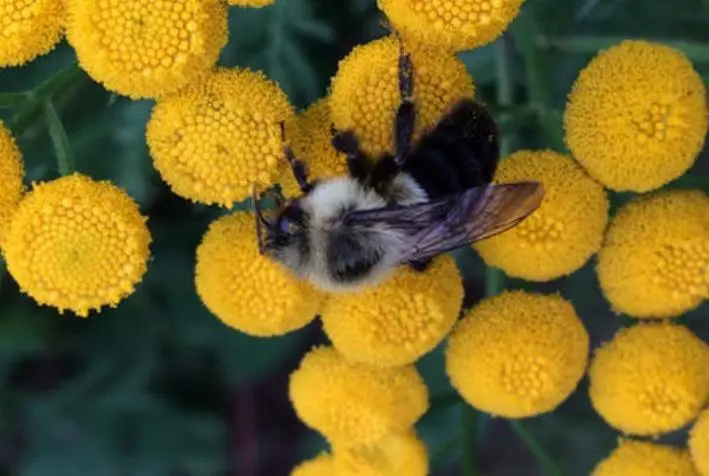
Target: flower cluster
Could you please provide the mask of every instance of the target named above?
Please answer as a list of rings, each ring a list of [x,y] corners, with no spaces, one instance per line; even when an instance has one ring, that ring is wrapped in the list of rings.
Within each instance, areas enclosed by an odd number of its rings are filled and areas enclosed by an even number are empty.
[[[24,191],[24,187],[22,182],[24,171],[21,154],[8,130],[7,130],[0,121],[0,190],[3,190],[0,194],[0,249],[3,245],[3,238],[9,227],[11,218],[21,198]]]
[[[59,42],[63,35],[63,29],[66,15],[65,6],[65,0],[7,0],[0,3],[0,67],[4,67],[21,65],[49,52]]]
[[[591,476],[700,476],[697,472],[687,451],[672,446],[625,439],[621,439],[618,445],[610,455],[596,466]]]

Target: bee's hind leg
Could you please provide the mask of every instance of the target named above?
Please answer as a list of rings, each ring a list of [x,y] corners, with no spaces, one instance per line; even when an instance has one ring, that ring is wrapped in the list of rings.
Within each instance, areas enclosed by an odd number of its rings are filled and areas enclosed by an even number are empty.
[[[416,119],[416,112],[413,100],[413,68],[410,54],[405,52],[403,43],[400,43],[400,50],[398,72],[398,79],[401,102],[396,113],[394,128],[395,154],[394,161],[397,167],[401,167],[410,151]]]

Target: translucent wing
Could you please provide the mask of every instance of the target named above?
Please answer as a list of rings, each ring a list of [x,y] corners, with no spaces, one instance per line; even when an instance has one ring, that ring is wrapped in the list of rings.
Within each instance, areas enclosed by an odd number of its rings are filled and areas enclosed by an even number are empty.
[[[373,226],[379,224],[385,224],[388,228],[403,232],[405,242],[402,248],[401,262],[419,261],[458,248],[503,232],[518,224],[540,206],[544,193],[543,184],[536,182],[519,182],[504,184],[489,184],[469,189],[460,193],[409,206],[390,206],[377,209],[352,211],[346,216],[347,223]]]

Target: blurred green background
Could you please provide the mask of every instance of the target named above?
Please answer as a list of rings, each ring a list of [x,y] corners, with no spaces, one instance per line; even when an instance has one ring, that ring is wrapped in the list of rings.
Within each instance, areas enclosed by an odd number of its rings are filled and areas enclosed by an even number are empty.
[[[171,194],[152,167],[143,133],[153,103],[147,101],[134,102],[107,92],[72,66],[76,57],[64,42],[54,52],[23,67],[0,70],[0,108],[0,115],[17,137],[26,161],[28,182],[58,176],[55,154],[39,103],[30,100],[16,104],[12,92],[35,90],[40,95],[50,95],[64,124],[79,171],[98,179],[110,179],[128,191],[139,203],[155,240],[148,272],[138,291],[118,307],[83,320],[35,305],[3,270],[0,280],[0,474],[30,476],[276,476],[287,475],[295,463],[324,449],[323,440],[298,422],[287,398],[287,378],[309,346],[324,340],[318,322],[288,336],[271,339],[252,339],[224,326],[201,305],[193,286],[194,250],[210,221],[226,211],[189,203]],[[705,78],[709,73],[709,0],[642,1],[638,0],[528,0],[506,37],[486,47],[460,54],[476,81],[479,97],[488,103],[501,125],[508,149],[540,147],[563,148],[561,119],[566,96],[578,72],[598,50],[625,38],[644,38],[674,44],[687,52]],[[257,68],[278,81],[299,110],[325,94],[338,61],[355,45],[384,34],[374,0],[277,0],[274,6],[258,10],[230,9],[230,39],[219,64]],[[567,475],[585,475],[614,447],[617,435],[591,411],[584,378],[577,391],[558,411],[525,422],[527,428],[557,461]],[[439,348],[417,364],[430,386],[433,408],[416,427],[429,446],[433,475],[460,475],[461,403],[449,397],[452,391],[444,372]],[[478,418],[477,453],[482,473],[489,476],[545,475],[532,454],[504,420]],[[624,320],[611,314],[598,289],[592,261],[571,277],[540,285],[507,280],[506,287],[561,292],[572,300],[592,336],[593,346],[610,337]],[[485,268],[473,251],[456,254],[465,275],[466,304],[475,303],[485,293]],[[688,175],[670,186],[709,184],[709,159],[705,153]],[[707,305],[681,319],[708,341]],[[682,444],[686,433],[680,432],[662,439]],[[614,208],[629,196],[612,195]]]

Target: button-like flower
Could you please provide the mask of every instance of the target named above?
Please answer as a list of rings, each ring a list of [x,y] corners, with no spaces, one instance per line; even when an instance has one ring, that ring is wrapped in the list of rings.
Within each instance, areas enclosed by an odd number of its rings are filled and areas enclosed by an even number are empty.
[[[597,271],[601,288],[615,311],[641,318],[665,318],[678,316],[698,306],[709,294],[709,197],[697,190],[664,190],[637,198],[620,209],[609,226],[603,247],[599,253]]]
[[[404,35],[421,42],[461,51],[484,45],[498,38],[517,15],[524,0],[459,0],[455,2],[447,0],[378,0],[378,5],[386,14],[394,27]]]
[[[229,5],[245,7],[258,8],[264,7],[273,4],[276,0],[226,0]]]
[[[694,162],[704,143],[708,123],[705,86],[689,60],[683,53],[665,45],[634,40],[625,41],[599,54],[580,74],[571,91],[564,116],[567,143],[574,156],[586,169],[590,175],[613,190],[645,192],[659,187],[683,174]]]
[[[333,459],[331,455],[326,453],[323,453],[312,459],[307,460],[299,464],[291,471],[290,476],[333,476]]]
[[[65,15],[64,0],[4,0],[0,5],[0,67],[15,66],[23,64],[39,56],[48,52],[60,41]]]
[[[476,243],[474,247],[488,265],[498,267],[511,276],[533,281],[546,281],[572,273],[582,267],[601,246],[603,235],[608,219],[608,200],[602,187],[588,176],[572,159],[556,152],[523,150],[515,153],[501,161],[495,180],[499,183],[527,180],[537,180],[544,184],[545,195],[540,208],[518,226],[504,233]]]
[[[357,361],[385,366],[396,366],[412,363],[438,345],[450,331],[459,315],[463,297],[462,281],[453,259],[448,256],[441,256],[432,262],[431,266],[423,273],[415,271],[407,266],[402,266],[380,285],[359,292],[336,294],[329,298],[322,313],[324,329],[334,346],[348,358]]]
[[[310,179],[325,179],[347,174],[347,163],[346,156],[337,152],[332,144],[332,122],[328,98],[323,98],[310,105],[306,110],[296,116],[296,120],[291,123],[287,131],[287,139],[297,158],[306,164]],[[290,197],[300,194],[300,190],[289,166],[284,168],[280,182],[284,196]]]
[[[78,173],[49,182],[37,185],[22,200],[13,217],[8,231],[5,236],[4,253],[9,272],[24,291],[40,304],[53,306],[62,311],[68,308],[84,318],[91,309],[99,310],[104,305],[116,306],[122,299],[131,294],[146,270],[151,236],[136,203],[122,190],[107,182],[97,182]]]
[[[624,433],[640,435],[656,435],[681,428],[695,418],[709,397],[709,347],[685,327],[667,322],[659,323],[642,323],[619,331],[612,340],[596,350],[589,369],[590,395],[594,408],[607,423]]]
[[[319,347],[310,351],[290,377],[290,398],[298,416],[307,425],[323,434],[336,448],[341,449],[364,444],[373,444],[389,434],[402,432],[413,425],[428,408],[428,390],[414,366],[404,366],[393,368],[384,368],[355,363],[347,360],[331,347]]]
[[[452,333],[446,351],[446,370],[453,385],[468,403],[484,412],[509,418],[521,418],[552,411],[570,395],[582,377],[586,368],[589,346],[589,337],[572,304],[559,296],[535,294],[512,290],[483,300],[460,321]]]
[[[253,214],[248,213],[236,213],[218,219],[211,224],[196,252],[196,268],[195,283],[198,294],[208,309],[227,325],[245,333],[256,336],[266,336],[281,335],[304,326],[314,319],[321,306],[322,295],[307,283],[299,279],[267,257],[259,254]]]
[[[220,0],[184,0],[177,2],[161,0],[66,0],[68,5],[69,21],[67,25],[67,38],[75,49],[81,65],[91,77],[100,82],[108,89],[132,98],[157,97],[180,89],[211,68],[216,62],[227,39],[227,6]]]
[[[376,156],[386,151],[393,151],[393,130],[395,110],[400,103],[398,72],[399,42],[393,37],[386,37],[355,47],[347,57],[341,61],[337,72],[332,81],[330,101],[332,117],[335,125],[339,130],[353,129],[360,139],[362,148],[368,154]],[[463,63],[452,53],[428,46],[418,45],[407,45],[412,55],[414,90],[414,97],[418,111],[415,137],[419,137],[424,129],[432,126],[460,99],[474,97],[473,81]]]
[[[417,436],[412,429],[404,433],[388,435],[374,444],[357,446],[342,450],[335,447],[333,454],[333,468],[336,476],[426,476],[428,472],[428,453],[425,445]]]
[[[688,444],[690,453],[693,461],[699,473],[703,476],[709,475],[709,409],[702,412],[690,431]]]
[[[0,193],[0,248],[3,244],[3,238],[10,224],[10,219],[18,204],[22,196],[24,190],[23,181],[24,169],[21,154],[14,141],[10,133],[0,120],[0,189],[3,193]]]
[[[667,445],[655,444],[647,442],[621,439],[617,447],[605,460],[601,461],[593,471],[591,476],[700,476],[692,464],[691,458],[686,450]]]
[[[177,195],[202,203],[229,206],[249,196],[251,183],[260,188],[272,185],[283,169],[285,162],[279,122],[292,120],[293,111],[284,92],[273,82],[260,73],[242,69],[218,69],[207,76],[157,103],[147,127],[147,140],[156,169]]]

